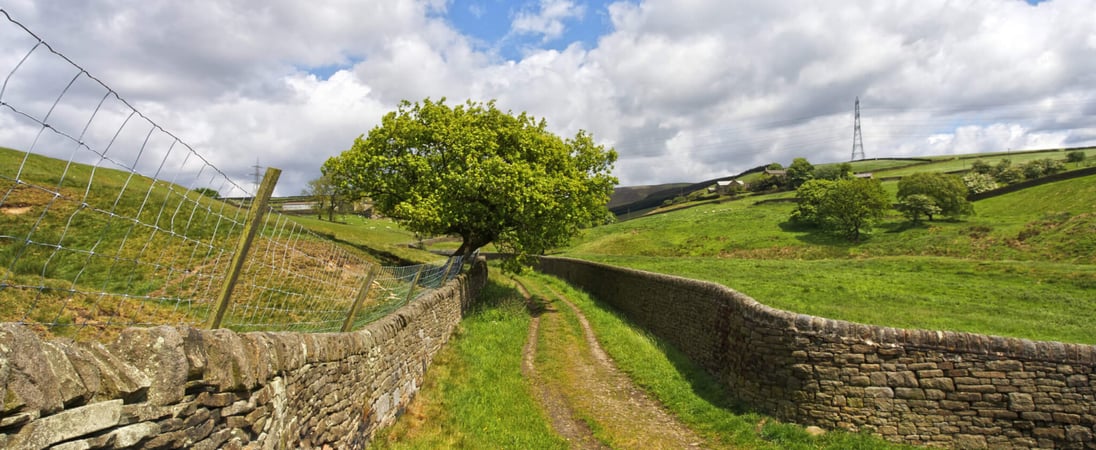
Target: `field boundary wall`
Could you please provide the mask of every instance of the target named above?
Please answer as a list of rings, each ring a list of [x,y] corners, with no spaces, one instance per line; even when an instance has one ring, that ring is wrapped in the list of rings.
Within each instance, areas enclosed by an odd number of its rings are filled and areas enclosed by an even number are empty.
[[[436,352],[447,342],[464,312],[486,283],[487,265],[479,260],[469,272],[389,315],[352,333],[238,332],[224,329],[208,330],[185,327],[128,328],[112,344],[43,339],[22,324],[0,324],[0,387],[5,394],[0,414],[0,449],[178,448],[210,449],[215,448],[364,448],[377,429],[392,423],[415,395]]]
[[[956,448],[1096,448],[1096,346],[1047,342],[955,332],[902,329],[860,324],[777,310],[719,284],[564,258],[542,257],[537,269],[565,280],[615,308],[639,326],[669,342],[723,382],[738,399],[754,409],[787,421],[827,428],[868,431],[895,442]]]

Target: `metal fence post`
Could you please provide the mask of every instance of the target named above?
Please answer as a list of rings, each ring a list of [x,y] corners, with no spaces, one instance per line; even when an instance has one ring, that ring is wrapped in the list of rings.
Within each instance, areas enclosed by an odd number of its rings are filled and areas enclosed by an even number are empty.
[[[249,249],[267,208],[269,199],[280,175],[281,171],[275,168],[267,168],[266,172],[250,209],[246,220],[244,233],[242,234],[216,304],[207,324],[208,328],[213,329],[219,328],[229,304],[230,299]]]
[[[356,316],[357,315],[361,305],[367,297],[373,283],[379,271],[379,266],[372,266],[363,285],[360,290],[353,303],[340,332],[346,332],[350,331]]]
[[[412,300],[414,291],[417,284],[421,276],[425,269],[426,265],[424,264],[419,266],[419,269],[410,285],[408,293],[405,302],[409,302]]]

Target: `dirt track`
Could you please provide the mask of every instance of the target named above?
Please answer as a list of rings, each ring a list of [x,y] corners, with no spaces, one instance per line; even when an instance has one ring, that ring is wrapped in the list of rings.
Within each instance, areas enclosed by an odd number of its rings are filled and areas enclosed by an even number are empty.
[[[570,442],[572,448],[590,449],[611,448],[661,449],[700,448],[702,440],[692,431],[680,423],[619,370],[601,347],[587,319],[575,305],[550,288],[527,283],[534,288],[533,293],[521,286],[534,317],[529,329],[523,356],[523,374],[528,377],[555,430]]]

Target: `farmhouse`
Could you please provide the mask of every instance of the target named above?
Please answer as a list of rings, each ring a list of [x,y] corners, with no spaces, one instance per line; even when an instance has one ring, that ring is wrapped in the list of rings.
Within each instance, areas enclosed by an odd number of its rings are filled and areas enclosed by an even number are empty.
[[[716,182],[715,191],[719,194],[724,195],[745,189],[745,183],[741,181],[737,180],[722,180]]]

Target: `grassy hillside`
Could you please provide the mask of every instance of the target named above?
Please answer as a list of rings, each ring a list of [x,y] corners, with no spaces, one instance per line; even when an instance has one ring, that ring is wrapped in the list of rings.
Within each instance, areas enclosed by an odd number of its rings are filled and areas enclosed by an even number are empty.
[[[975,203],[976,215],[960,221],[935,221],[913,227],[894,211],[859,245],[812,229],[798,227],[788,221],[794,203],[755,203],[778,195],[762,196],[707,204],[588,230],[561,254],[718,282],[739,290],[773,307],[838,319],[900,327],[957,330],[1020,337],[1096,344],[1096,331],[1087,321],[1096,315],[1096,175],[1039,186]],[[892,196],[895,190],[893,181],[887,188]]]
[[[180,186],[120,171],[75,164],[0,147],[0,321],[20,321],[55,325],[55,331],[63,335],[76,328],[115,329],[117,324],[142,323],[203,323],[212,299],[216,298],[243,227],[246,211]],[[378,232],[360,226],[322,223],[301,219],[303,223],[354,245],[345,248],[362,259],[340,259],[339,273],[345,276],[367,270],[366,263],[394,264],[406,260],[420,261],[437,257],[388,243],[413,240],[413,235],[383,221]],[[325,276],[329,261],[336,258],[330,242],[318,236],[296,233],[279,224],[261,231],[253,255],[266,249],[299,274],[311,270]],[[305,286],[310,281],[288,282],[283,274],[275,296],[288,299],[319,296],[344,286]],[[233,302],[242,307],[249,302],[274,302],[266,281],[254,281],[238,286]],[[279,308],[278,312],[263,312],[265,323],[307,322],[288,308]],[[242,278],[254,280],[269,278],[265,271],[282,269],[260,263],[246,265]],[[364,241],[380,243],[373,246],[360,243]]]

